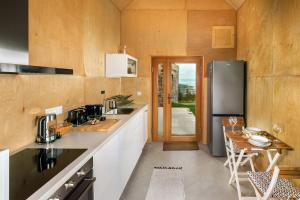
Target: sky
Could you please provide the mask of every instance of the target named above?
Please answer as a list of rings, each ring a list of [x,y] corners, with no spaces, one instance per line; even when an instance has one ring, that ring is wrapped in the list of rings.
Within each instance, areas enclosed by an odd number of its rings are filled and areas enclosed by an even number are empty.
[[[188,64],[176,63],[179,67],[179,81],[186,79],[194,79],[195,81],[196,75],[196,64]]]

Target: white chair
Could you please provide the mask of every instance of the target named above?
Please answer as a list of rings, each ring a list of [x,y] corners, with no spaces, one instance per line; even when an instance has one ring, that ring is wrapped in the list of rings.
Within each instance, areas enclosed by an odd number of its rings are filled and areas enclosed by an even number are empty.
[[[234,176],[233,172],[236,161],[236,158],[238,158],[240,151],[236,146],[234,142],[233,141],[231,146],[230,141],[226,135],[226,131],[228,131],[232,130],[232,126],[229,121],[230,117],[224,117],[223,120],[223,130],[225,146],[227,156],[227,160],[225,161],[224,166],[228,165],[230,172],[231,177],[230,178],[229,183],[230,185],[233,181]],[[252,157],[256,156],[259,154],[256,152],[246,153],[242,158],[243,160],[238,163],[241,163],[237,167],[245,165],[248,161],[250,163],[251,171],[255,171],[254,165],[253,164]],[[241,131],[244,130],[245,125],[244,120],[242,117],[237,117],[237,122],[235,125],[233,130],[237,130]],[[243,173],[244,176],[247,173]],[[233,159],[234,156],[234,161]]]
[[[300,199],[300,190],[294,187],[293,185],[288,179],[284,178],[279,178],[279,174],[284,176],[288,176],[290,178],[300,178],[300,170],[291,169],[287,169],[283,170],[283,173],[280,173],[280,170],[278,166],[276,166],[275,165],[273,173],[272,171],[260,172],[251,172],[253,171],[248,172],[248,174],[249,180],[255,191],[256,196],[257,200],[279,199],[280,200],[296,199]]]

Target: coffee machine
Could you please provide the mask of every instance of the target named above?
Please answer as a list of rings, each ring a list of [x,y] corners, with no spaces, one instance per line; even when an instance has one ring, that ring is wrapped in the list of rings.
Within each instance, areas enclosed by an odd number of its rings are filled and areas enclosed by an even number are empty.
[[[37,133],[37,137],[36,142],[39,143],[45,143],[47,144],[53,142],[57,139],[58,139],[58,135],[56,132],[57,123],[56,114],[48,114],[44,115],[37,117],[37,126],[38,124]]]

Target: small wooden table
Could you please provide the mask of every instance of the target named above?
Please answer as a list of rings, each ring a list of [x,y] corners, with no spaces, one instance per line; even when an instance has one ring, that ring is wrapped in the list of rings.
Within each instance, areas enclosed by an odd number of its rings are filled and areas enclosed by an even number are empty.
[[[231,179],[234,176],[236,182],[239,200],[244,199],[249,197],[242,197],[240,187],[238,173],[238,167],[240,164],[245,153],[248,153],[258,151],[266,151],[267,153],[268,158],[269,162],[269,165],[266,171],[270,171],[276,163],[280,157],[282,152],[282,150],[293,150],[293,148],[288,145],[269,133],[265,132],[265,137],[267,137],[272,142],[270,146],[266,147],[258,147],[253,145],[248,142],[248,137],[241,131],[226,131],[226,136],[229,140],[232,151],[232,154],[231,152],[234,167],[232,176]],[[237,160],[235,162],[235,155],[233,151],[233,142],[237,148],[240,149],[240,152]],[[271,152],[276,152],[276,153],[273,157]]]
[[[253,145],[248,142],[248,139],[245,134],[241,131],[226,131],[226,135],[229,139],[233,141],[239,149],[245,149],[246,153],[247,151],[260,150],[270,150],[279,152],[281,155],[282,150],[293,150],[293,148],[274,136],[268,133],[269,132],[263,132],[267,135],[264,136],[266,137],[272,142],[270,146],[266,147],[258,147]]]

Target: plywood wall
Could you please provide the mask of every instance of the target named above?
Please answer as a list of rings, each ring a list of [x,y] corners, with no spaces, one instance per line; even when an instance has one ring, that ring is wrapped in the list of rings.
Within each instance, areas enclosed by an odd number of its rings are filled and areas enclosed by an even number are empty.
[[[53,0],[49,1],[45,0],[29,0],[29,62],[34,65],[49,66],[56,66],[70,68],[74,69],[75,73],[82,75],[84,71],[83,66],[83,50],[82,46],[83,24],[83,0]]]
[[[88,76],[104,76],[104,63],[105,53],[114,53],[118,52],[120,44],[120,12],[114,5],[110,0],[89,0],[84,2],[84,25],[83,32],[84,30],[83,40],[84,60],[84,64],[85,74]]]
[[[151,56],[182,56],[186,55],[199,56],[205,56],[206,63],[213,59],[236,59],[236,48],[228,49],[212,49],[212,26],[219,25],[236,25],[236,11],[222,0],[205,1],[183,0],[174,0],[171,4],[169,0],[157,1],[153,1],[135,0],[121,12],[121,44],[127,46],[129,53],[135,56],[139,59],[139,66],[138,73],[139,77],[145,78],[142,81],[151,83]],[[204,101],[204,109],[203,116],[205,120],[202,125],[204,138],[202,142],[206,143],[206,101]],[[151,105],[151,87],[149,87],[147,93],[147,98],[142,98],[144,103]],[[206,78],[204,78],[203,93],[206,94]],[[127,79],[121,82],[128,82]]]
[[[272,125],[277,124],[283,128],[283,133],[276,135],[281,139],[296,149],[281,158],[280,163],[295,166],[300,166],[300,137],[299,133],[300,125],[299,121],[300,109],[300,79],[299,75],[300,69],[299,65],[300,61],[299,49],[300,45],[300,24],[299,20],[300,14],[300,2],[297,0],[289,0],[285,1],[277,0],[247,0],[238,12],[238,45],[237,58],[248,60],[248,103],[247,105],[249,126],[257,126],[272,132]],[[261,168],[265,166],[265,159],[261,159],[259,163]]]
[[[29,54],[30,64],[36,65],[65,67],[74,69],[75,75],[71,76],[61,75],[1,75],[0,84],[0,119],[1,123],[0,128],[0,148],[9,148],[12,152],[34,141],[36,134],[35,118],[37,114],[43,113],[45,108],[61,105],[67,110],[84,104],[101,102],[100,90],[106,89],[108,95],[113,95],[121,93],[120,79],[108,79],[103,77],[104,73],[104,52],[117,51],[120,45],[120,13],[110,0],[34,0],[29,0]],[[58,116],[61,123],[65,116]]]

